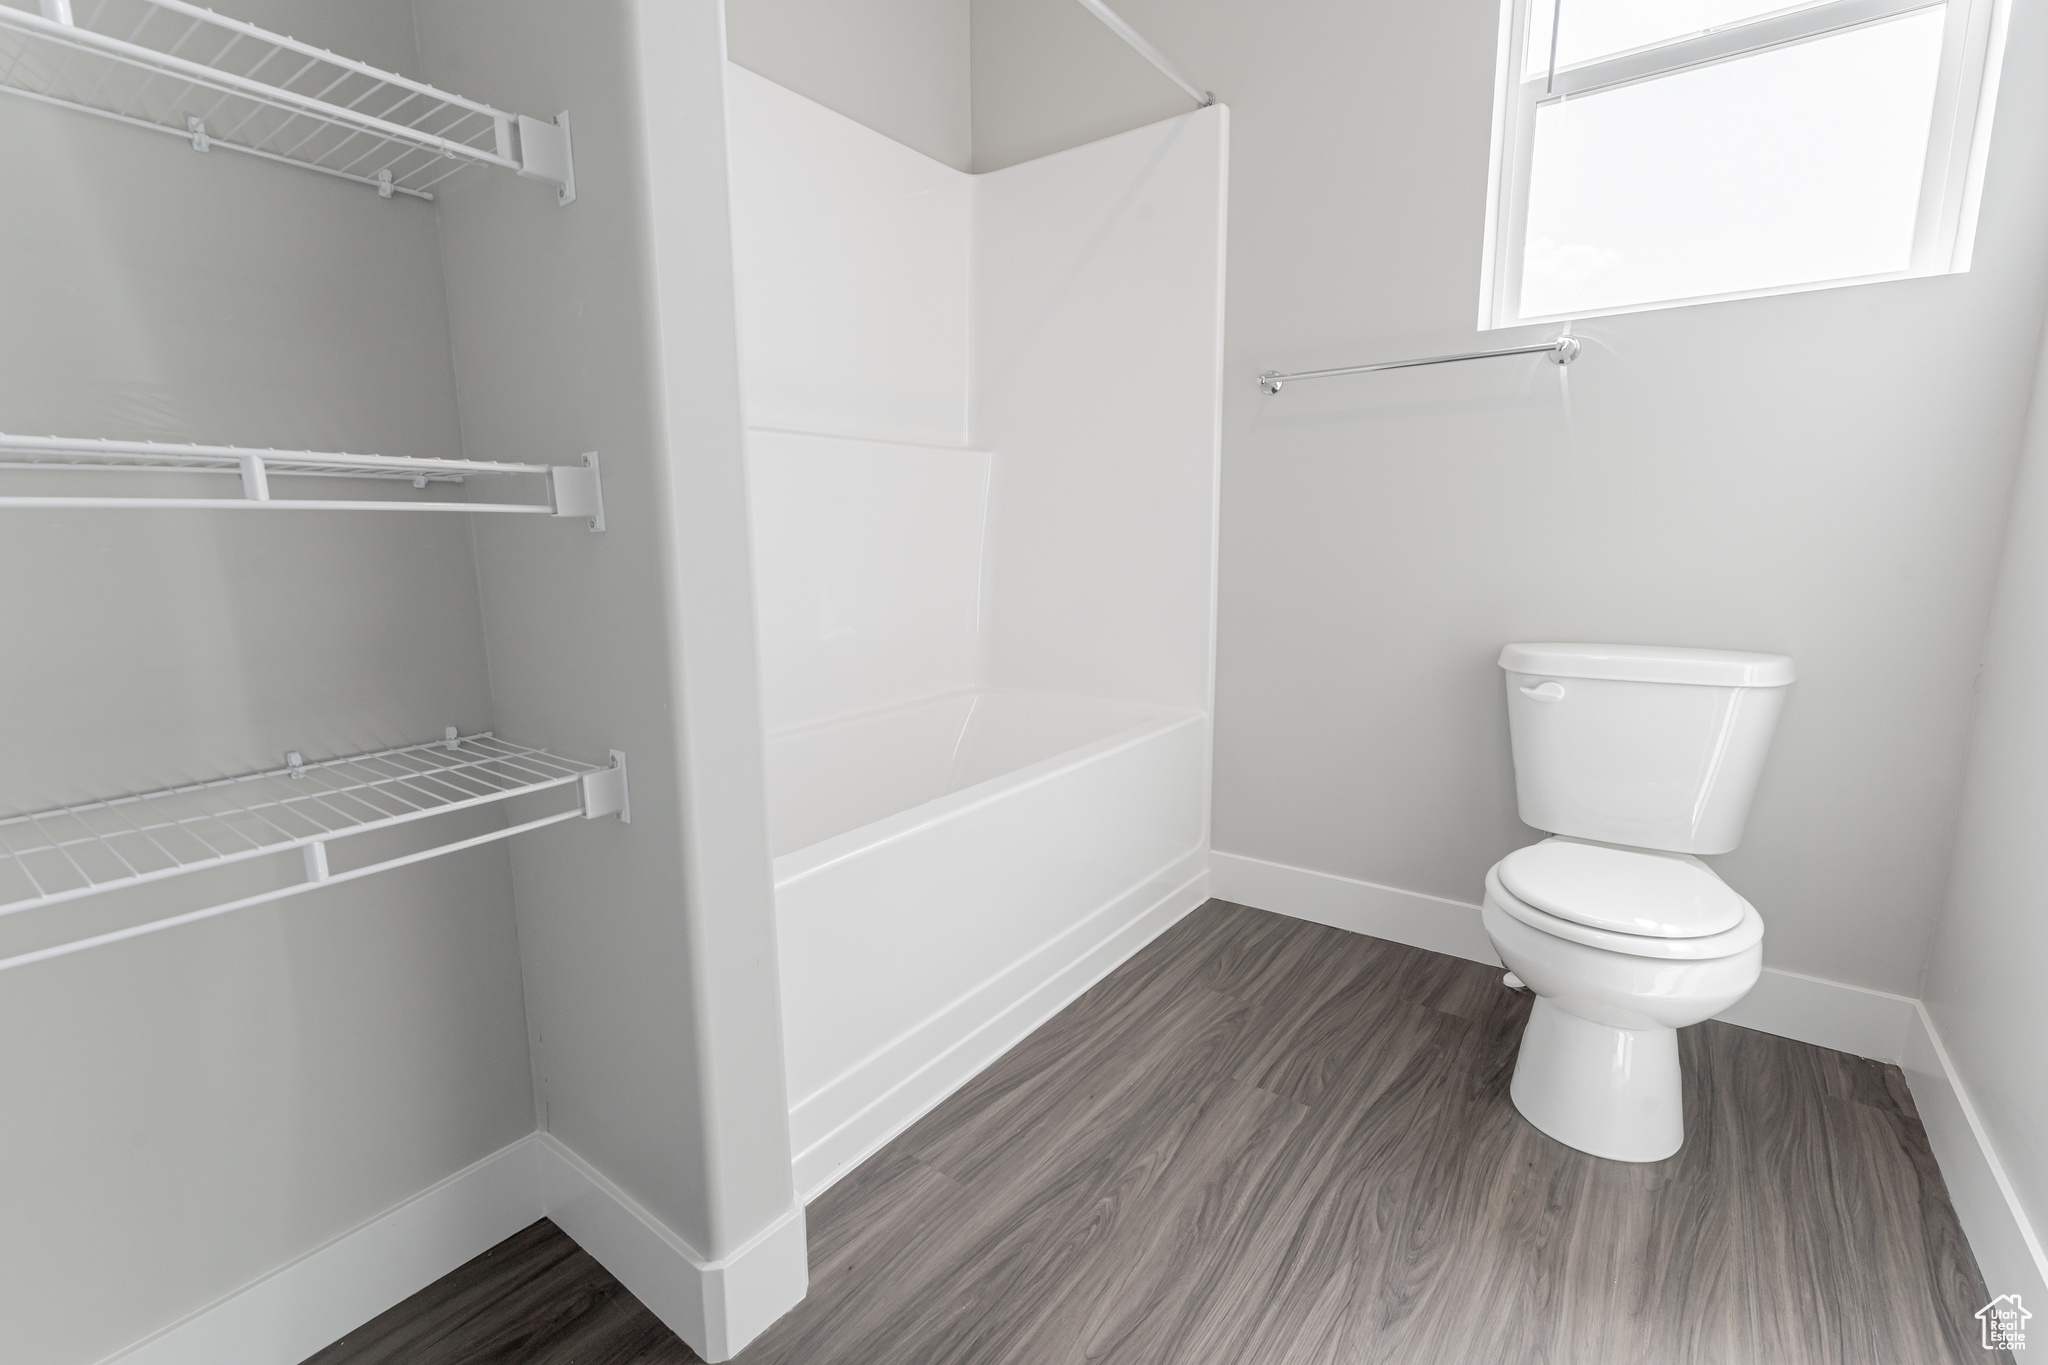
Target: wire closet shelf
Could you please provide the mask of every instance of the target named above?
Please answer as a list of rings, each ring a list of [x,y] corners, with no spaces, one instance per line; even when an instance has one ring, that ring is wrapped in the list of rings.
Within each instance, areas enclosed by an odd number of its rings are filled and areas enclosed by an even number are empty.
[[[138,475],[203,474],[239,476],[241,496],[211,496],[202,487],[170,495],[72,494],[53,495],[0,493],[0,508],[172,508],[282,510],[416,510],[532,514],[587,518],[591,530],[604,530],[598,456],[592,451],[572,466],[387,456],[63,437],[29,437],[0,434],[0,470],[59,471]],[[499,502],[401,499],[273,498],[270,487],[272,476],[407,482],[418,489],[459,484],[475,475],[508,475],[541,482],[543,498],[531,502]]]
[[[431,199],[434,185],[472,166],[495,166],[554,184],[561,204],[575,198],[567,114],[548,122],[504,111],[180,0],[39,0],[40,13],[0,2],[0,90],[178,136],[202,153],[218,146],[373,186],[386,198],[396,194]]]
[[[460,737],[451,727],[442,740],[308,763],[288,754],[286,767],[0,818],[0,917],[299,849],[304,853],[305,881],[216,906],[0,959],[0,970],[127,938],[430,858],[570,819],[613,815],[630,820],[623,755],[614,750],[608,764],[581,762],[483,733]],[[570,786],[578,788],[577,806],[519,824],[341,873],[329,870],[329,842]]]

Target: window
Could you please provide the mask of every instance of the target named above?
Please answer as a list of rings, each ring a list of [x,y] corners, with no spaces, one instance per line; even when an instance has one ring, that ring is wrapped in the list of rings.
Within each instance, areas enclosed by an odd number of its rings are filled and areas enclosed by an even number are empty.
[[[1481,328],[1967,270],[1983,144],[1999,0],[1828,0],[1787,6],[1765,0],[1505,0]]]

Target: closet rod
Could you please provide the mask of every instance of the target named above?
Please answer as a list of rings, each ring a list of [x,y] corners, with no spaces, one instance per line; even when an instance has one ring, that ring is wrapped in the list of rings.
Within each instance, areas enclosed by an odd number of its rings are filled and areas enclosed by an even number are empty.
[[[1201,107],[1208,107],[1216,101],[1214,95],[1195,86],[1157,49],[1101,0],[1077,0],[1080,4],[1181,89]]]
[[[1294,381],[1527,354],[1547,353],[1552,361],[1559,365],[1570,365],[1579,355],[1582,348],[1578,338],[1566,335],[1549,342],[1531,345],[1296,373],[1266,372],[1259,376],[1259,387],[1268,395],[1278,394],[1285,384]]]

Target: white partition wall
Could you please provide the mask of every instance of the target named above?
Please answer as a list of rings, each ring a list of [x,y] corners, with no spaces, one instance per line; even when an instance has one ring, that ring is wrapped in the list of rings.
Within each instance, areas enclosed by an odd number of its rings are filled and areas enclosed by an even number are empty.
[[[784,1022],[797,1188],[808,1199],[1206,896],[1226,111],[1218,107],[991,175],[971,176],[930,160],[750,72],[729,70],[736,250]]]
[[[574,108],[578,199],[565,209],[519,180],[451,184],[440,205],[464,442],[469,455],[596,450],[602,455],[607,530],[542,540],[479,527],[476,535],[491,683],[502,722],[586,753],[618,745],[629,756],[632,820],[584,841],[533,836],[512,857],[538,1115],[539,1206],[708,1360],[723,1360],[803,1296],[807,1273],[803,1216],[788,1178],[786,1115],[773,1096],[779,1069],[773,913],[765,831],[729,217],[718,190],[725,183],[722,7],[717,0],[591,5],[562,0],[432,0],[419,8],[427,73],[508,90],[544,109]]]

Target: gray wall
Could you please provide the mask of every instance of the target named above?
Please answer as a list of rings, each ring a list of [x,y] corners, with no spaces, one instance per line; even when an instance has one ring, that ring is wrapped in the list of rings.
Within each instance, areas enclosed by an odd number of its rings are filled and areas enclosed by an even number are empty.
[[[2017,6],[1972,274],[1603,318],[1581,326],[1588,353],[1567,375],[1536,359],[1329,381],[1262,398],[1256,373],[1465,349],[1474,343],[1498,9],[1495,0],[1363,5],[1330,0],[1124,0],[1120,12],[1233,110],[1216,826],[1218,849],[1475,903],[1489,862],[1538,835],[1516,820],[1496,652],[1509,639],[1591,639],[1783,650],[1801,667],[1743,847],[1716,864],[1765,914],[1770,965],[1915,994],[1944,878],[1975,674],[2047,288],[2048,13]],[[1179,111],[1186,103],[1067,0],[977,0],[974,10],[976,166],[998,165]]]
[[[969,0],[726,0],[729,57],[735,62],[948,165],[968,170],[973,153],[970,100]]]
[[[507,859],[497,846],[0,976],[0,1126],[7,1158],[0,1174],[0,1356],[25,1363],[92,1361],[237,1288],[533,1129],[533,1114]],[[0,430],[434,455],[460,453],[434,207],[221,151],[201,157],[175,139],[9,98],[0,102],[0,174],[11,188],[0,228],[7,325],[0,329]],[[286,748],[314,757],[383,747],[492,723],[469,526],[454,516],[0,511],[0,698],[0,807],[11,811],[278,765]],[[0,922],[0,955],[298,880],[297,857],[56,908]],[[238,3],[237,13],[378,62],[414,69],[411,7],[401,0],[339,5]],[[335,854],[336,866],[488,828],[489,818],[463,819]],[[10,490],[51,489],[51,476],[13,474]]]
[[[1187,112],[1191,103],[1182,92],[1074,0],[971,0],[973,171],[994,170]],[[1112,5],[1201,88],[1214,84],[1207,67],[1195,68],[1190,30],[1200,31],[1209,49],[1235,43],[1266,50],[1271,58],[1296,55],[1284,30],[1265,22],[1272,6],[1243,4],[1238,17],[1224,14],[1229,7],[1214,0],[1191,4],[1159,4],[1138,11],[1123,3]],[[1233,16],[1240,26],[1234,36],[1221,33],[1217,26]],[[1172,24],[1164,29],[1153,15],[1173,15]],[[1243,145],[1244,131],[1233,129],[1234,143]]]
[[[2001,574],[1979,700],[1947,904],[1936,931],[1925,1001],[2034,1228],[2048,1228],[2048,1084],[2044,1084],[2044,1057],[2048,1057],[2048,993],[2041,988],[2041,964],[2048,959],[2048,896],[2042,888],[2041,851],[2048,846],[2048,716],[2043,709],[2041,679],[2048,671],[2048,400],[2048,368],[2044,368],[2036,392]]]

